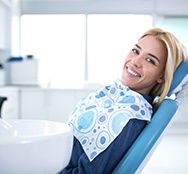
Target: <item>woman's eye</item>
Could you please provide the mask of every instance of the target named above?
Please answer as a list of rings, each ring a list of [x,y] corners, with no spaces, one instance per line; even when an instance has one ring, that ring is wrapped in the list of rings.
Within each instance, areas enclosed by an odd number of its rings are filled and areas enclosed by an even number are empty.
[[[155,61],[153,59],[149,58],[147,58],[147,60],[148,62],[153,64],[154,65],[155,65]]]
[[[132,52],[136,53],[134,54],[139,54],[139,51],[136,49],[132,49]]]

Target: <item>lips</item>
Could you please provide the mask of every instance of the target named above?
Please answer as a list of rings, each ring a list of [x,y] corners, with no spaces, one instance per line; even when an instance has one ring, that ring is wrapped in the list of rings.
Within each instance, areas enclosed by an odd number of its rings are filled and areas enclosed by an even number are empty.
[[[132,75],[136,77],[140,77],[142,76],[138,73],[128,68],[127,67],[127,72]]]

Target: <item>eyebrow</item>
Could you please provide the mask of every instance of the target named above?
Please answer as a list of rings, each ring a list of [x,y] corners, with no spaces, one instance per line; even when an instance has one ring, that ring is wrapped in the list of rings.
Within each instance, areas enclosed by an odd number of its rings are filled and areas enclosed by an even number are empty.
[[[151,56],[154,58],[160,63],[160,61],[158,57],[150,53],[147,54]],[[141,50],[143,49],[137,44],[134,45],[139,48]]]

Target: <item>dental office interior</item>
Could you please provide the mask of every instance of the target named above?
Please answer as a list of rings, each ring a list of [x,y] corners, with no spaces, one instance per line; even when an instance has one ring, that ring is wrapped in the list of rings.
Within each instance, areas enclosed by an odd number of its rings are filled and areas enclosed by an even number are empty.
[[[126,55],[143,32],[153,27],[160,27],[171,32],[188,48],[188,0],[133,0],[129,1],[123,0],[0,0],[0,96],[4,96],[8,99],[2,103],[1,114],[2,119],[32,119],[56,121],[66,123],[69,115],[74,108],[76,104],[81,98],[94,91],[106,84],[110,84],[120,76],[124,59]],[[143,170],[142,174],[188,174],[188,167],[187,163],[188,159],[188,94],[182,100],[176,113],[172,124],[168,129],[159,145]]]

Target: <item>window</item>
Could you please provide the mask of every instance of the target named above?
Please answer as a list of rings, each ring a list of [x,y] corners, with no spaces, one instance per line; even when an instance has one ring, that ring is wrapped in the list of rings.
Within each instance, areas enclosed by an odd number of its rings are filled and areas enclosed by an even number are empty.
[[[75,14],[73,15],[23,15],[21,18],[21,53],[23,56],[31,54],[40,60],[40,68],[39,75],[41,83],[44,86],[48,84],[54,88],[77,88],[82,87],[84,82],[98,83],[102,84],[113,83],[113,81],[120,77],[123,66],[124,59],[141,34],[152,27],[152,17],[149,15],[139,15],[117,14],[96,14],[98,15],[91,14],[87,15]]]
[[[85,15],[23,15],[21,18],[21,54],[24,56],[30,54],[34,56],[39,59],[40,64],[39,75],[40,81],[43,86],[49,85],[53,88],[64,88],[79,87],[83,84],[85,55]]]
[[[186,17],[169,17],[165,16],[161,18],[159,19],[161,20],[158,20],[157,26],[162,28],[168,31],[173,33],[188,49],[188,38],[185,36],[188,36],[188,17],[184,16]]]
[[[120,14],[105,14],[103,15],[89,15],[88,18],[88,80],[92,82],[96,82],[104,84],[111,83],[118,78],[120,78],[123,66],[124,59],[133,46],[137,41],[137,40],[144,32],[152,27],[152,17],[149,15],[142,15]]]

